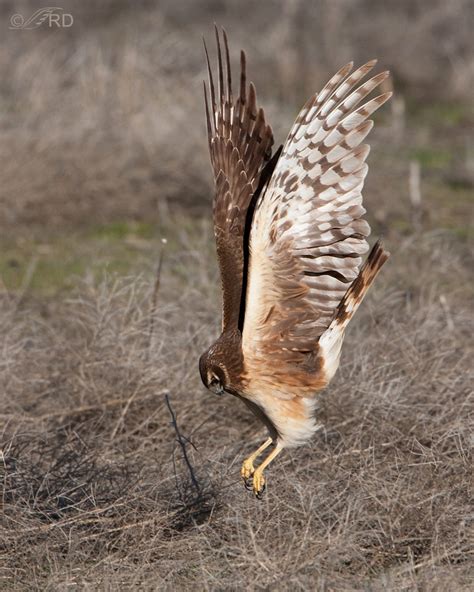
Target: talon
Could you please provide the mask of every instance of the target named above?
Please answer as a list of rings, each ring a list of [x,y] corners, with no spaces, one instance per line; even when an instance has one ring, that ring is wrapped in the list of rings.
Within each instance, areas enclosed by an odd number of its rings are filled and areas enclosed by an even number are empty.
[[[255,493],[255,495],[256,499],[260,501],[263,500],[263,495],[265,491],[266,487],[266,485],[264,484],[261,490]]]
[[[257,499],[261,500],[266,487],[265,483],[265,479],[262,473],[258,469],[254,472],[253,479],[253,485],[252,489]]]
[[[245,488],[249,491],[252,491],[253,487],[253,481],[252,477],[248,477],[250,478],[244,479],[244,484]]]

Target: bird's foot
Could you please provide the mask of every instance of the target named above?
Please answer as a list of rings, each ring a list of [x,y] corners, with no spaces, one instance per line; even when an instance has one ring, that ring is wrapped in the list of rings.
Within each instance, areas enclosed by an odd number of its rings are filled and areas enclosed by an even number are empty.
[[[252,486],[253,492],[258,500],[261,500],[266,487],[265,483],[265,479],[263,475],[263,471],[256,469],[253,475],[253,482]]]
[[[250,459],[245,459],[242,465],[241,472],[241,476],[244,482],[246,489],[251,490],[253,487],[253,481],[252,477],[253,477],[255,471],[253,463]]]

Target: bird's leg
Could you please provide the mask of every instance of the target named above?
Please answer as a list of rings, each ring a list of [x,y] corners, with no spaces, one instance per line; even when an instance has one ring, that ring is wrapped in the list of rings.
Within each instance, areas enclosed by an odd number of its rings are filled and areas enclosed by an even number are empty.
[[[263,476],[263,471],[276,457],[280,453],[283,448],[280,444],[277,444],[275,448],[255,470],[253,476],[253,491],[257,499],[262,499],[262,496],[265,489],[265,479]]]
[[[271,445],[273,441],[272,438],[268,438],[260,447],[243,462],[241,470],[241,475],[244,481],[247,488],[249,489],[253,486],[249,481],[253,475],[255,470],[253,463],[263,451]]]

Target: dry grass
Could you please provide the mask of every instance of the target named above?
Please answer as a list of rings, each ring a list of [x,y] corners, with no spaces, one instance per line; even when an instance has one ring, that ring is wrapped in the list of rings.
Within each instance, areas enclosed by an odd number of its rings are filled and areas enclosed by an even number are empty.
[[[466,591],[473,589],[472,502],[472,353],[471,265],[473,157],[470,131],[474,117],[466,102],[473,75],[472,44],[464,0],[432,2],[428,12],[422,2],[393,2],[388,19],[386,5],[371,1],[289,3],[275,26],[268,11],[280,14],[283,4],[274,1],[258,9],[246,28],[240,16],[242,3],[213,8],[207,3],[130,3],[117,1],[63,4],[75,17],[75,27],[58,33],[9,31],[0,41],[0,187],[0,279],[0,588],[8,590],[372,590]],[[375,235],[383,232],[393,255],[350,328],[339,373],[321,397],[318,413],[323,427],[310,445],[284,453],[268,472],[268,491],[260,504],[245,490],[239,479],[240,461],[265,436],[262,428],[239,402],[203,391],[196,360],[218,333],[219,288],[209,217],[211,183],[202,117],[200,36],[214,19],[226,25],[234,45],[248,48],[250,67],[280,140],[303,99],[346,59],[378,57],[394,70],[398,102],[381,116],[374,134],[366,201]],[[154,270],[164,235],[168,240],[156,303]],[[20,8],[0,7],[5,23],[12,12],[29,13],[31,2]],[[121,273],[96,272],[102,264]],[[182,453],[185,446],[195,480]]]
[[[440,236],[427,236],[402,244],[349,333],[341,370],[321,400],[319,415],[325,426],[311,445],[288,453],[269,472],[269,487],[264,503],[257,503],[239,482],[238,471],[241,456],[263,437],[260,427],[239,404],[227,398],[213,398],[201,388],[196,369],[196,358],[215,333],[216,293],[209,293],[210,268],[195,244],[179,255],[191,271],[199,259],[200,273],[191,272],[178,300],[173,299],[176,283],[172,258],[165,266],[151,349],[148,345],[152,283],[141,279],[105,280],[97,285],[81,285],[71,300],[55,305],[54,317],[46,322],[33,309],[13,314],[6,301],[2,317],[3,529],[2,545],[5,583],[57,590],[67,585],[95,589],[247,589],[355,589],[470,589],[473,562],[468,534],[473,522],[469,488],[471,475],[469,412],[472,408],[469,374],[470,340],[472,333],[463,284],[447,293],[439,288],[456,282],[463,267],[454,247]],[[195,489],[179,448],[165,402],[168,393],[200,487]],[[410,284],[399,279],[411,276]]]

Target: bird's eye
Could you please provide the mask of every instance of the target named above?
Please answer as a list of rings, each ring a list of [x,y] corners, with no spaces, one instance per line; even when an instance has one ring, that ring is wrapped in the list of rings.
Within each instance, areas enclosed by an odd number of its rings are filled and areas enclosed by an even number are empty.
[[[218,384],[219,383],[219,379],[214,375],[211,377],[210,384],[212,386],[214,386]]]

